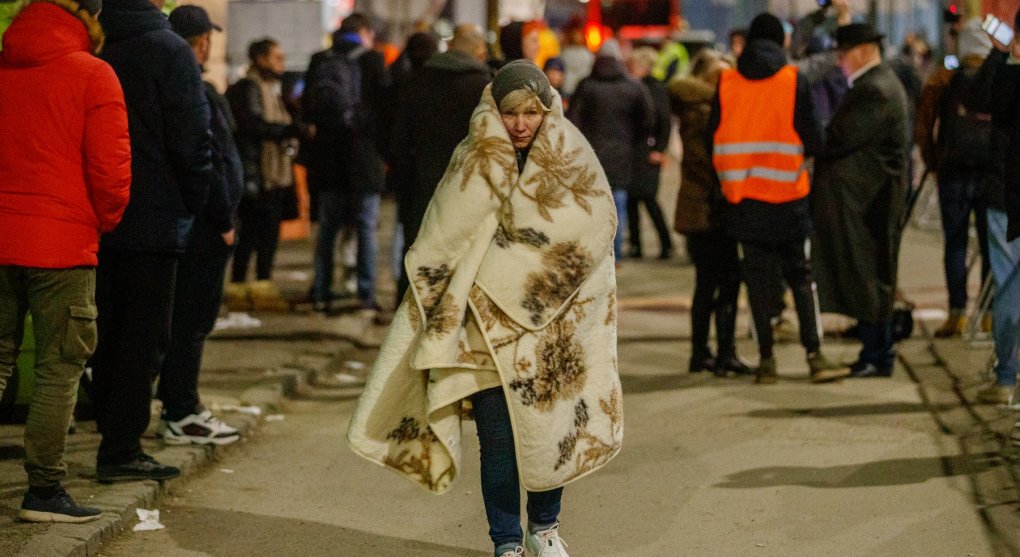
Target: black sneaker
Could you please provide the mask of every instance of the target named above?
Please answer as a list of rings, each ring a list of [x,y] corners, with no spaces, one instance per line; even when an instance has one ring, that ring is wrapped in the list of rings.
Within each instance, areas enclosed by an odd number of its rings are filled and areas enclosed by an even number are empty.
[[[26,522],[81,523],[88,522],[100,518],[102,511],[94,508],[78,506],[71,497],[63,488],[58,486],[58,490],[52,497],[44,499],[30,492],[26,493],[18,516],[19,520]]]
[[[114,465],[104,464],[98,464],[96,468],[97,480],[101,483],[111,483],[128,481],[149,480],[161,481],[179,477],[181,472],[179,468],[160,463],[150,456],[143,453],[134,460],[127,463]]]

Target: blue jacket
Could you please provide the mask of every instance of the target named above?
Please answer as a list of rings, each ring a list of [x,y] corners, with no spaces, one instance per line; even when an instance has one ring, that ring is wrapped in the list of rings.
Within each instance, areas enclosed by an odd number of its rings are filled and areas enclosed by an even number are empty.
[[[108,41],[101,57],[114,68],[123,88],[128,114],[132,156],[132,173],[131,198],[120,225],[102,238],[101,245],[106,248],[157,253],[184,253],[195,215],[202,211],[209,193],[212,170],[210,139],[210,112],[198,64],[189,45],[171,30],[166,17],[146,0],[107,0],[99,17]]]

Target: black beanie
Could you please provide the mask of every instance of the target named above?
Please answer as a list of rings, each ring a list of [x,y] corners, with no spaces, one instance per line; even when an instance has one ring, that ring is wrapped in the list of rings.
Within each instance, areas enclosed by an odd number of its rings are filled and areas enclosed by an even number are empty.
[[[80,7],[85,10],[90,14],[94,16],[98,15],[101,10],[102,6],[102,0],[76,0]]]
[[[785,32],[781,21],[775,16],[767,12],[763,12],[754,18],[750,25],[747,35],[747,40],[749,43],[754,40],[769,40],[781,46],[785,44]]]

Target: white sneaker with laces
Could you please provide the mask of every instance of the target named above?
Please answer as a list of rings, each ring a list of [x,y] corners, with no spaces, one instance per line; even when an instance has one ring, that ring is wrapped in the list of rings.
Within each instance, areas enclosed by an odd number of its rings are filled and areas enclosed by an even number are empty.
[[[220,421],[208,409],[196,414],[191,414],[178,421],[163,420],[160,424],[159,433],[166,443],[173,444],[226,445],[237,441],[240,437],[238,430]]]
[[[522,546],[518,546],[514,549],[505,551],[497,557],[524,557],[524,550]]]
[[[546,529],[534,533],[528,532],[525,537],[525,547],[530,555],[534,557],[569,557],[566,551],[566,544],[559,536],[558,532],[559,522]]]

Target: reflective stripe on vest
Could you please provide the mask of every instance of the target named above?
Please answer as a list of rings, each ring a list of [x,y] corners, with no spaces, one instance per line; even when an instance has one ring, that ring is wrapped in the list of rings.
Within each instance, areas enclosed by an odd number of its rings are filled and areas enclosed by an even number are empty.
[[[719,93],[721,117],[719,126],[714,135],[713,160],[725,199],[734,205],[748,199],[771,203],[783,203],[803,198],[809,193],[809,179],[804,165],[803,144],[793,125],[796,94],[797,72],[795,66],[786,66],[769,78],[758,80],[747,79],[735,69],[724,71],[720,78]]]

